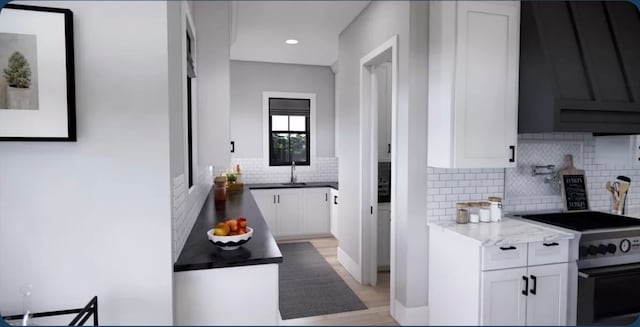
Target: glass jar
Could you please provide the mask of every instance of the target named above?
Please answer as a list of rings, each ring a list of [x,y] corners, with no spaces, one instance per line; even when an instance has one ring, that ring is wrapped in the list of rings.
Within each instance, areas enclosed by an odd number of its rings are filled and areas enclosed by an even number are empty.
[[[490,203],[490,207],[491,219],[492,222],[497,222],[502,220],[502,199],[499,197],[489,197],[488,199]]]
[[[481,206],[479,202],[470,202],[469,205],[469,212],[470,220],[468,220],[472,223],[477,223],[480,221],[479,218],[479,214],[480,206]]]
[[[217,202],[226,200],[226,184],[227,180],[225,176],[216,176],[214,180],[214,200]]]
[[[469,210],[468,203],[457,203],[456,206],[456,223],[461,224],[465,224],[469,223]]]
[[[490,207],[490,203],[488,202],[481,202],[480,205],[479,214],[479,218],[480,222],[490,222],[491,220]]]

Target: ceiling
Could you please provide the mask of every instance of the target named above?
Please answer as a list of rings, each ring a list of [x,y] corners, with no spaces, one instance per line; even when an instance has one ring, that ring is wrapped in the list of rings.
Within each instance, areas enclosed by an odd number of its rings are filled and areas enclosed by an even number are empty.
[[[338,36],[371,1],[234,1],[232,8],[232,20],[230,56],[232,60],[238,60],[330,66],[337,60],[338,50]],[[300,42],[296,45],[285,44],[286,39],[296,39]]]

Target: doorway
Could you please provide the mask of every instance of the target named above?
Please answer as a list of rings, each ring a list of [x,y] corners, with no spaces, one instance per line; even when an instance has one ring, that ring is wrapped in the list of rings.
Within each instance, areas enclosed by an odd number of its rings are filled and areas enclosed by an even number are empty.
[[[395,158],[396,127],[395,129],[397,94],[397,54],[398,40],[396,35],[360,59],[360,137],[362,141],[360,152],[361,183],[360,188],[360,204],[361,240],[360,244],[362,283],[375,286],[377,282],[379,254],[379,243],[388,241],[381,235],[388,235],[389,257],[388,269],[390,273],[390,298],[392,306],[395,298],[395,277],[394,273],[395,259],[394,213],[395,209],[395,181],[396,171],[394,166]],[[379,199],[379,177],[383,177],[384,165],[389,166],[390,181],[388,186],[389,202],[378,209],[383,199]],[[379,219],[389,211],[388,225]],[[389,123],[382,121],[388,116],[382,109],[388,110]],[[388,226],[388,234],[378,230],[382,228]],[[381,158],[388,158],[382,162]],[[384,210],[387,205],[388,211]]]

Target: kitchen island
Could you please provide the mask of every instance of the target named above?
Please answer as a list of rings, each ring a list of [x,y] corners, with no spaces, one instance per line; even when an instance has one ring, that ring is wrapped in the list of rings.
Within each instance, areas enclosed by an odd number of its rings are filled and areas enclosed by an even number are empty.
[[[175,325],[277,325],[280,318],[278,306],[279,283],[278,278],[278,264],[282,262],[282,255],[248,188],[246,186],[242,191],[227,193],[227,200],[223,203],[216,205],[211,191],[174,266]],[[226,251],[219,248],[209,241],[206,234],[216,223],[228,218],[241,217],[246,217],[249,226],[254,230],[252,239],[237,250]]]

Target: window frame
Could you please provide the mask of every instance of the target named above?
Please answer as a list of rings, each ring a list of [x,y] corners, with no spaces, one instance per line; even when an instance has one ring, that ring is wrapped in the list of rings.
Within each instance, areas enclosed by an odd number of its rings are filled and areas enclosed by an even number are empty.
[[[317,136],[316,123],[317,118],[316,113],[316,93],[287,92],[263,91],[263,131],[262,135],[263,139],[263,165],[269,170],[277,170],[290,167],[290,163],[286,163],[272,165],[270,153],[272,142],[271,117],[269,107],[269,98],[301,99],[309,100],[310,104],[310,115],[306,122],[307,128],[307,150],[309,154],[309,164],[299,164],[299,170],[315,169],[316,159],[316,140]],[[298,168],[298,161],[296,165]]]
[[[307,118],[307,116],[297,115],[287,115],[288,119],[288,130],[272,130],[272,120],[273,116],[269,111],[269,132],[268,136],[269,140],[269,166],[291,166],[291,161],[274,161],[271,155],[271,151],[273,148],[273,133],[289,133],[289,141],[292,134],[304,134],[306,137],[306,161],[295,161],[296,166],[310,166],[311,162],[311,150],[310,146],[311,138],[311,112]],[[291,130],[290,124],[291,124],[290,117],[305,117],[305,132]],[[273,99],[301,99],[299,98],[293,98],[269,97],[268,100]],[[309,109],[311,106],[311,99],[302,99],[309,101]]]
[[[199,181],[198,158],[198,125],[197,97],[197,77],[189,75],[189,55],[191,56],[193,67],[195,73],[196,67],[196,47],[197,45],[194,22],[186,3],[183,3],[183,15],[182,28],[183,32],[181,58],[182,56],[183,96],[183,123],[184,157],[184,179],[187,186],[188,194],[194,192]]]

